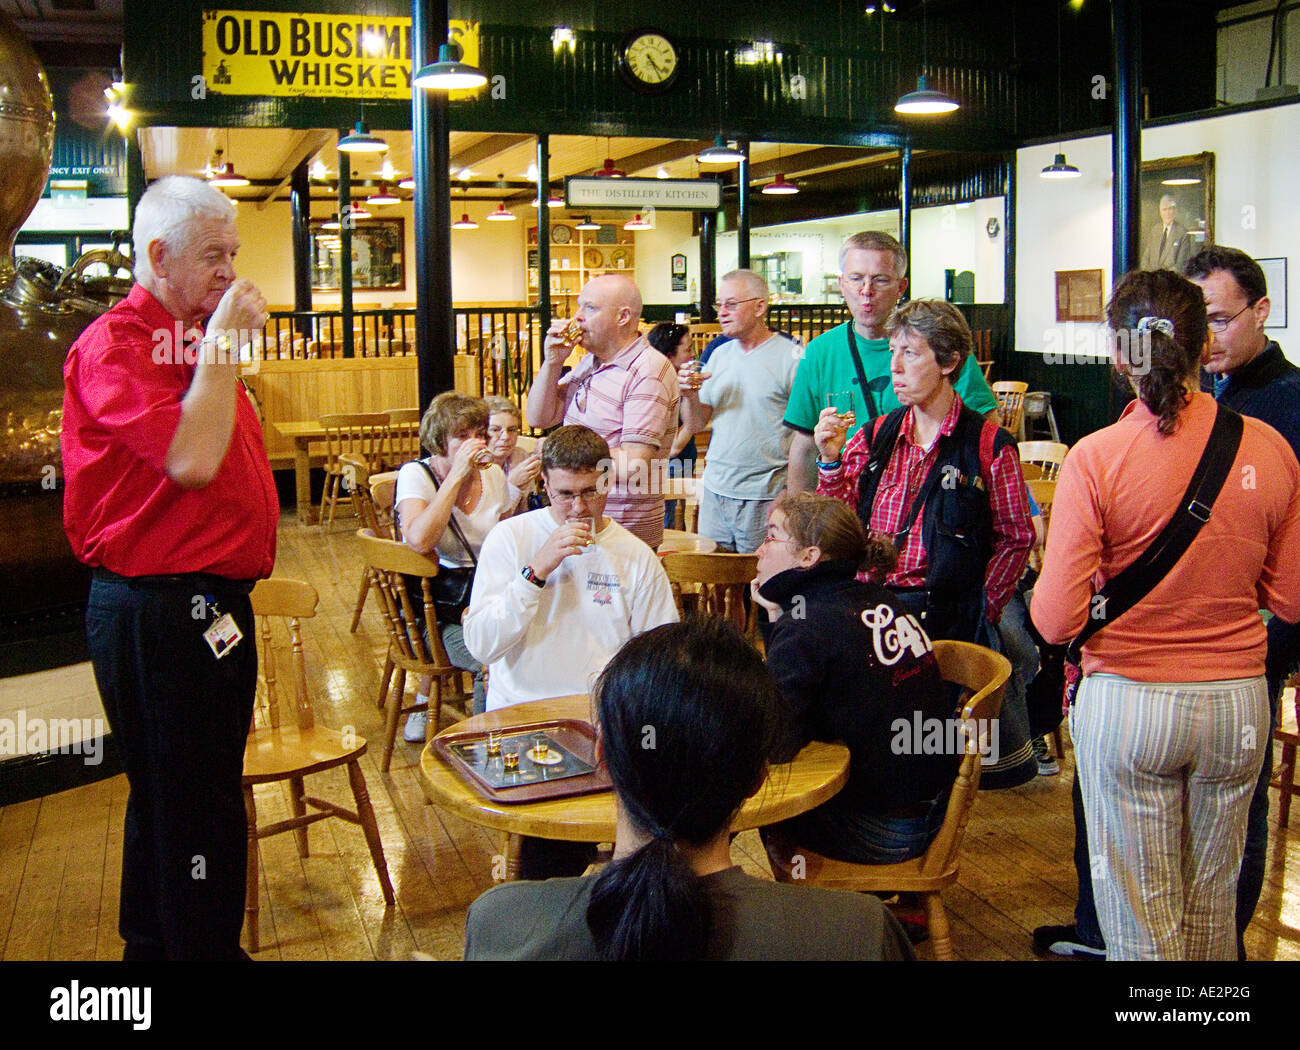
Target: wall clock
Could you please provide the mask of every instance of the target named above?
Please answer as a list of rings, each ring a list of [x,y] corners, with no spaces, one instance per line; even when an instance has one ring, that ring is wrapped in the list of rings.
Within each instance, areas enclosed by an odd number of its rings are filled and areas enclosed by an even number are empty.
[[[642,29],[633,32],[626,37],[620,47],[620,71],[626,83],[636,91],[647,94],[653,94],[666,91],[675,83],[679,70],[679,57],[673,43],[661,33],[652,29]]]

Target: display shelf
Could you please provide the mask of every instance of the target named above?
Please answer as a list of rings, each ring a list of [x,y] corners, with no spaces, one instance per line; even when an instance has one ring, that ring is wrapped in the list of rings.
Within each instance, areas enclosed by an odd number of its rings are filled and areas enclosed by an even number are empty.
[[[556,242],[553,237],[550,245],[551,261],[548,276],[554,315],[560,317],[572,316],[572,300],[576,298],[583,284],[592,277],[613,273],[619,273],[634,276],[636,247],[633,233],[621,229],[622,221],[608,223],[602,231],[583,231],[574,229],[569,221],[561,219],[552,224],[551,231],[561,225],[569,229],[572,239],[567,242]],[[537,305],[540,282],[537,245],[531,242],[526,249],[525,261],[528,277],[528,305]],[[610,265],[616,253],[626,265]],[[614,240],[610,241],[610,230],[614,231]]]

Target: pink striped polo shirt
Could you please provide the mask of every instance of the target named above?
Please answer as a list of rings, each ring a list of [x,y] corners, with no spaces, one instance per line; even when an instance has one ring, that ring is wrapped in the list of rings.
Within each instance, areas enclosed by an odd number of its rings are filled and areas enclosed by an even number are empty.
[[[667,474],[664,464],[676,430],[679,398],[678,378],[667,358],[651,346],[644,337],[640,336],[604,365],[590,353],[559,383],[565,402],[564,424],[583,424],[601,435],[613,449],[632,442],[653,447],[654,468],[611,488],[605,512],[653,548],[662,542],[664,507],[661,477]]]

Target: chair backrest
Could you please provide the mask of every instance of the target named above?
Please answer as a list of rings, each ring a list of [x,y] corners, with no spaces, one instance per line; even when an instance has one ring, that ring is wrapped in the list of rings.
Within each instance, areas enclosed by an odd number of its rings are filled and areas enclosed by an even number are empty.
[[[998,715],[1012,667],[1005,657],[982,646],[953,640],[934,640],[933,645],[942,678],[961,687],[963,694],[960,716],[965,726],[966,748],[951,792],[944,822],[928,848],[922,864],[921,875],[936,876],[954,866],[978,788],[981,770],[980,737],[987,739],[998,730],[991,722]]]
[[[1028,383],[1005,380],[992,383],[991,388],[998,402],[999,416],[999,424],[1013,434],[1019,434],[1024,408],[1024,396],[1028,389]]]
[[[1033,480],[1035,476],[1048,480],[1056,480],[1070,446],[1063,443],[1043,440],[1020,441],[1018,447],[1023,473],[1026,480]]]
[[[370,475],[370,494],[379,528],[374,530],[377,535],[392,539],[396,539],[396,528],[394,522],[394,498],[397,474],[396,470]]]
[[[254,724],[261,720],[269,728],[279,728],[282,719],[279,688],[277,635],[287,637],[290,649],[289,659],[293,682],[293,716],[300,729],[313,728],[314,717],[307,686],[305,660],[300,621],[314,616],[318,600],[317,591],[306,581],[278,577],[259,581],[250,595],[253,612],[259,624],[258,657],[260,685],[254,715]],[[283,635],[273,628],[276,620],[284,622]]]
[[[383,616],[391,647],[395,654],[412,661],[449,667],[449,660],[437,629],[421,632],[419,623],[436,625],[436,611],[430,581],[438,575],[439,567],[437,561],[420,554],[398,541],[376,536],[371,529],[357,529],[363,557],[380,596]],[[418,578],[420,587],[420,608],[415,607],[405,577]]]
[[[756,615],[752,605],[747,614],[745,607],[745,594],[757,571],[757,557],[753,554],[675,552],[664,555],[661,560],[671,584],[674,597],[681,615],[706,615],[728,619],[749,636],[756,632]]]
[[[1057,480],[1033,479],[1026,482],[1028,489],[1038,506],[1043,520],[1044,530],[1043,553],[1050,534],[1051,513]],[[1036,570],[1041,570],[1042,562],[1042,554],[1036,548],[1031,554],[1030,565]]]
[[[339,466],[342,474],[344,487],[349,492],[359,521],[365,526],[379,532],[380,530],[371,493],[371,480],[370,466],[363,457],[353,453],[345,453],[339,456]]]
[[[380,464],[388,423],[387,414],[382,412],[365,413],[327,414],[320,417],[319,422],[324,430],[327,453],[327,470],[337,474],[339,456],[350,453],[359,456],[373,469]]]
[[[419,430],[421,414],[418,408],[387,409],[388,424],[385,436],[385,443],[382,455],[384,465],[392,470],[404,463],[420,457],[421,449]]]

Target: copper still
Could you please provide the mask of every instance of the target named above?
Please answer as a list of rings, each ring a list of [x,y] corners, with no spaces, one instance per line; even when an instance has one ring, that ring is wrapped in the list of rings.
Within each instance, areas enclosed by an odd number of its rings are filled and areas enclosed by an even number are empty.
[[[51,94],[44,68],[22,33],[8,16],[0,12],[0,172],[0,323],[0,519],[5,537],[0,549],[0,629],[10,641],[67,629],[53,621],[79,617],[88,586],[88,573],[73,557],[62,526],[62,468],[59,445],[63,392],[62,368],[68,349],[85,327],[130,290],[129,262],[115,251],[90,253],[67,271],[36,259],[14,259],[15,237],[44,191],[52,157],[55,121]],[[109,264],[109,278],[82,278],[82,271],[91,260]],[[129,278],[112,276],[124,266]]]

